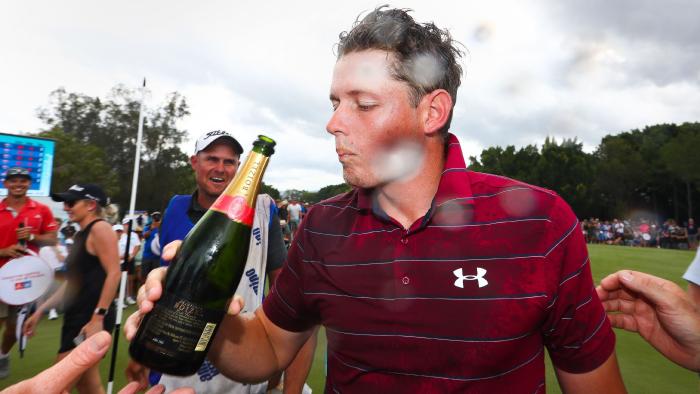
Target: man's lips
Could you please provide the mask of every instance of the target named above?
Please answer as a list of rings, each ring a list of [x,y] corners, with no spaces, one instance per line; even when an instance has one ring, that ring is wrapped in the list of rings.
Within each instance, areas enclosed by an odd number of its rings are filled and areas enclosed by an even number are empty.
[[[355,154],[350,151],[344,150],[336,150],[339,160],[341,160],[342,162],[343,159],[354,155]]]

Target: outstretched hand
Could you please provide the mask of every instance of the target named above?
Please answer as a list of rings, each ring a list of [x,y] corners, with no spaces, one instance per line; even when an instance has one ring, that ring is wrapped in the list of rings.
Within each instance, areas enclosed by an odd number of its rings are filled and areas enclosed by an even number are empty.
[[[683,367],[700,372],[700,313],[686,293],[675,283],[641,272],[622,270],[608,276],[602,280],[596,291],[606,310],[610,321],[614,327],[636,332],[667,358]]]

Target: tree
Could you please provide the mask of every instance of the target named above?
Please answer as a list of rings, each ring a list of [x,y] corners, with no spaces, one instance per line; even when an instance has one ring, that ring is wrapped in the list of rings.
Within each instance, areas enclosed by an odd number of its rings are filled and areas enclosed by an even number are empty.
[[[278,189],[274,188],[273,186],[269,185],[264,182],[262,182],[261,193],[270,195],[274,200],[279,200],[281,199],[281,195]]]
[[[139,94],[135,90],[119,85],[114,88],[106,100],[77,93],[67,93],[62,87],[51,93],[48,107],[40,109],[38,115],[51,128],[57,127],[80,142],[102,148],[111,172],[115,175],[118,183],[113,197],[123,208],[127,208],[130,199],[140,106]],[[191,192],[194,188],[194,179],[189,167],[188,156],[178,148],[187,133],[176,127],[176,123],[189,114],[185,99],[177,93],[171,93],[163,104],[145,111],[137,200],[137,209],[162,209],[171,195]]]
[[[58,127],[54,127],[53,129],[35,134],[39,137],[55,140],[54,164],[51,185],[51,191],[64,191],[76,183],[92,183],[99,184],[104,189],[108,196],[114,196],[119,189],[117,177],[110,166],[103,150],[99,147],[81,142],[73,136],[66,133]]]
[[[686,188],[687,207],[688,218],[693,217],[693,210],[692,197],[693,183],[700,181],[700,155],[698,151],[700,147],[700,124],[696,123],[686,123],[680,126],[678,135],[674,138],[669,140],[661,149],[661,157],[664,164],[674,178],[678,179],[684,183]]]
[[[595,154],[599,161],[599,166],[596,177],[597,195],[593,198],[599,198],[605,208],[603,216],[625,216],[629,210],[640,204],[637,200],[641,196],[641,192],[646,184],[645,175],[649,173],[648,162],[643,159],[638,147],[631,135],[626,132],[619,135],[604,137]]]
[[[583,151],[583,144],[574,139],[564,139],[560,145],[553,139],[547,138],[542,147],[539,159],[534,169],[535,177],[539,181],[539,185],[554,190],[569,203],[576,214],[580,217],[586,217],[592,214],[592,203],[595,199],[591,187],[595,178],[595,158]]]

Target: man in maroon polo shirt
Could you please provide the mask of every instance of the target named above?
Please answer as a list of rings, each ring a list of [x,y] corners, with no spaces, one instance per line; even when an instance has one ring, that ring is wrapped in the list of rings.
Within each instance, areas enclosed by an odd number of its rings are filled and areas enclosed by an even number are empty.
[[[614,353],[614,334],[594,290],[585,243],[572,210],[556,193],[505,178],[467,171],[457,137],[448,132],[461,75],[457,59],[460,55],[448,33],[432,24],[417,24],[405,11],[379,7],[341,35],[330,93],[333,113],[326,130],[334,136],[345,179],[355,190],[314,205],[302,222],[274,290],[252,317],[235,316],[242,306],[236,297],[208,356],[223,373],[241,380],[258,380],[286,366],[317,325],[324,325],[328,339],[328,372],[325,392],[396,393],[465,392],[545,393],[544,348],[550,354],[564,392],[625,392]],[[141,314],[149,311],[161,288],[162,271],[151,275],[140,297],[140,311],[128,319],[127,336],[133,336]]]
[[[11,259],[26,255],[26,248],[38,253],[40,246],[55,245],[57,241],[57,225],[51,212],[48,207],[28,197],[27,192],[31,184],[31,176],[29,170],[19,167],[8,168],[5,174],[3,185],[7,190],[8,194],[0,203],[0,268]],[[16,340],[15,334],[16,308],[0,301],[0,325],[5,327],[0,348],[0,379],[5,378],[9,373],[9,353]]]

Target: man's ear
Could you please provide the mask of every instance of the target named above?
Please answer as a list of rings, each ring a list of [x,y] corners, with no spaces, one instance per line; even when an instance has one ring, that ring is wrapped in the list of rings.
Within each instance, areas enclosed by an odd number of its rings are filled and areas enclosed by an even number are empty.
[[[195,153],[195,155],[190,156],[190,163],[192,168],[194,169],[198,161],[198,157]]]
[[[443,89],[437,89],[423,96],[419,105],[422,110],[422,115],[423,127],[426,134],[434,134],[439,132],[447,122],[453,108],[453,102],[449,93]]]

